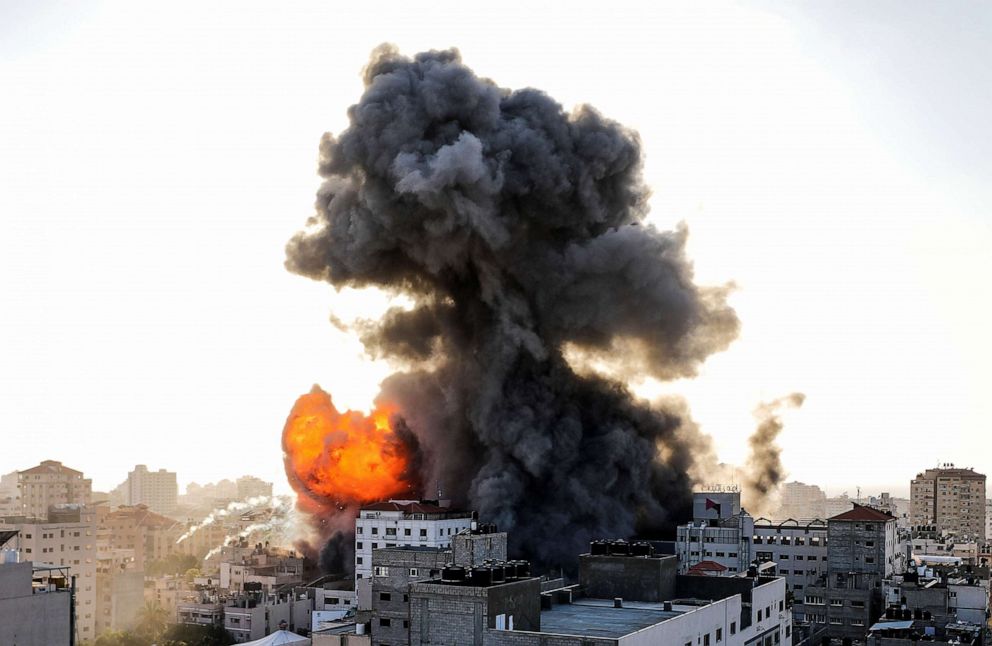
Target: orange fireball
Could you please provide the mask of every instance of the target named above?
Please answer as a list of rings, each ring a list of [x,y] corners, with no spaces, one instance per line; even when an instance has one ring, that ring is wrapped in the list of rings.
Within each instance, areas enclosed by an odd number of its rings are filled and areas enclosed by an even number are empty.
[[[408,465],[407,449],[390,427],[390,417],[397,411],[390,406],[378,406],[369,417],[353,411],[339,412],[333,404],[330,395],[315,385],[311,392],[300,397],[295,403],[284,428],[282,440],[287,474],[295,489],[319,505],[339,507],[351,503],[365,503],[404,494],[411,489],[405,478]]]

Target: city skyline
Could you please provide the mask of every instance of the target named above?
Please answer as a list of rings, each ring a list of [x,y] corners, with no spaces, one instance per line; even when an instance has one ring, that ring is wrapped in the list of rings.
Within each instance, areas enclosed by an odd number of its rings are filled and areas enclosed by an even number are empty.
[[[150,463],[179,472],[180,487],[252,472],[287,492],[278,437],[295,398],[319,382],[341,407],[366,411],[388,366],[364,356],[356,339],[328,323],[380,316],[388,300],[381,294],[338,293],[285,272],[283,246],[312,208],[317,140],[323,131],[340,132],[369,51],[383,41],[395,41],[403,53],[457,45],[467,64],[505,87],[542,87],[569,107],[586,102],[639,132],[646,154],[645,178],[654,191],[651,220],[666,229],[685,219],[698,282],[739,286],[730,301],[743,322],[743,334],[728,350],[709,359],[696,380],[669,384],[638,378],[627,383],[644,397],[681,393],[724,462],[744,463],[756,405],[797,390],[808,396],[803,409],[789,413],[780,439],[787,476],[832,490],[905,491],[917,471],[942,461],[992,472],[988,390],[992,360],[987,292],[990,189],[983,182],[989,168],[987,43],[972,26],[989,19],[987,7],[943,12],[924,3],[793,7],[775,3],[698,8],[625,6],[602,23],[538,12],[528,27],[509,22],[496,10],[448,6],[450,21],[437,23],[407,7],[376,23],[364,8],[341,13],[316,4],[280,14],[260,5],[181,12],[111,3],[75,6],[6,4],[0,75],[12,98],[0,108],[1,171],[11,180],[0,194],[0,296],[9,304],[0,345],[0,428],[10,429],[0,461],[2,474],[51,458],[84,470],[100,490],[117,485],[135,464]],[[217,457],[234,447],[241,468],[217,474]]]

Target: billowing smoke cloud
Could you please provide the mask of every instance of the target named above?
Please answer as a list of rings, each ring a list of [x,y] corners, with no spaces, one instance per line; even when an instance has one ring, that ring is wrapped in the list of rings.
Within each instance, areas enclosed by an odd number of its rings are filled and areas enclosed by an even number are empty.
[[[426,52],[409,60],[387,45],[376,50],[364,72],[365,93],[349,110],[350,126],[337,137],[327,133],[321,141],[319,171],[325,181],[319,191],[315,215],[287,246],[287,267],[294,272],[341,287],[377,286],[412,299],[413,309],[393,309],[381,320],[360,330],[368,351],[408,367],[384,381],[381,397],[396,405],[419,442],[421,483],[441,483],[445,494],[511,533],[512,548],[543,564],[569,563],[591,538],[652,533],[685,518],[690,501],[693,448],[679,412],[637,402],[620,382],[577,373],[565,358],[565,349],[611,359],[663,380],[693,376],[707,356],[726,348],[738,332],[738,318],[726,302],[727,287],[697,287],[685,251],[687,229],[666,232],[646,223],[648,190],[641,177],[642,156],[638,135],[584,105],[569,113],[539,89],[507,90],[473,74],[455,50]]]
[[[786,474],[781,459],[781,450],[775,442],[784,426],[778,412],[784,407],[793,408],[801,407],[805,399],[805,395],[799,392],[759,405],[754,412],[759,425],[749,439],[750,453],[746,465],[745,498],[744,502],[747,509],[753,513],[761,514],[770,513],[775,503],[770,499]]]

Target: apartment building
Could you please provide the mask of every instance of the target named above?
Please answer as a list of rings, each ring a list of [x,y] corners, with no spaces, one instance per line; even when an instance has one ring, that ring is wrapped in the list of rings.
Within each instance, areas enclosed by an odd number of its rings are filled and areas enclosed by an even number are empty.
[[[68,508],[64,506],[45,520],[8,518],[6,522],[0,524],[0,531],[16,531],[17,535],[7,544],[7,549],[17,551],[19,561],[32,561],[39,565],[43,564],[66,569],[70,576],[76,576],[76,610],[77,634],[82,641],[96,638],[96,567],[96,540],[93,513],[79,506]]]
[[[906,563],[894,517],[869,507],[855,504],[852,510],[827,520],[827,568],[816,581],[806,584],[803,591],[804,622],[822,628],[829,638],[863,640],[868,630],[882,613],[882,582],[893,575],[905,571]]]
[[[84,477],[82,472],[64,466],[60,461],[47,460],[34,467],[18,472],[18,487],[21,507],[20,515],[42,519],[48,518],[48,507],[65,504],[76,504],[87,505],[91,503],[92,481]]]
[[[146,465],[138,464],[128,475],[127,480],[124,484],[125,490],[125,504],[131,506],[143,505],[155,513],[166,515],[173,514],[177,508],[178,492],[176,473],[160,469],[156,471],[149,471]]]
[[[71,594],[70,589],[71,581],[68,569],[36,564],[30,561],[18,562],[11,558],[10,562],[0,561],[0,644],[22,646],[68,646],[79,641],[71,637]],[[8,540],[15,537],[12,530],[0,532],[0,548],[4,548]]]
[[[237,495],[240,500],[245,500],[258,497],[272,497],[273,484],[262,480],[254,476],[244,476],[236,480],[237,491]]]
[[[792,519],[819,519],[826,518],[826,496],[824,492],[819,486],[794,481],[783,484],[780,489],[780,506],[774,518],[783,520]]]
[[[448,548],[454,536],[463,530],[470,529],[475,516],[474,512],[453,510],[434,501],[391,500],[386,502],[372,503],[361,508],[355,522],[355,587],[359,608],[369,609],[371,605],[372,549],[414,546]]]
[[[112,511],[107,511],[105,507],[99,515],[98,531],[101,544],[100,548],[134,550],[135,569],[143,571],[147,563],[154,560],[160,560],[177,551],[176,541],[186,530],[179,522],[151,511],[144,505],[120,507]]]
[[[961,539],[969,539],[981,544],[986,541],[986,476],[971,469],[957,468],[950,464],[920,473],[911,482],[910,520],[913,526],[934,525],[943,531],[952,533]]]

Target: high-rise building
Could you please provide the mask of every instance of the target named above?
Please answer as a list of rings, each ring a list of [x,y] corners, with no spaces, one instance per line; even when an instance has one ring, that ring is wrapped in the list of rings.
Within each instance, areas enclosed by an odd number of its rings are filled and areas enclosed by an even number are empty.
[[[952,533],[960,539],[970,539],[982,544],[986,538],[986,476],[971,469],[957,468],[949,464],[918,474],[911,484],[911,522],[913,526],[934,525],[940,531]]]
[[[113,511],[102,513],[98,519],[98,536],[101,550],[134,550],[134,568],[142,572],[149,562],[163,559],[175,552],[179,552],[176,542],[186,529],[181,523],[153,512],[143,505],[128,507],[120,507]]]
[[[23,471],[18,472],[18,486],[21,503],[20,515],[40,519],[47,519],[49,507],[62,504],[78,504],[87,505],[91,503],[92,481],[83,477],[82,472],[66,467],[60,461],[46,460],[37,466]]]
[[[775,517],[779,519],[826,519],[826,495],[820,487],[795,481],[782,484],[780,491],[780,507]]]
[[[131,505],[144,505],[154,512],[161,514],[170,514],[174,512],[177,505],[178,491],[176,473],[160,469],[156,472],[149,471],[146,465],[139,465],[129,474],[125,486],[126,499],[124,504]]]

